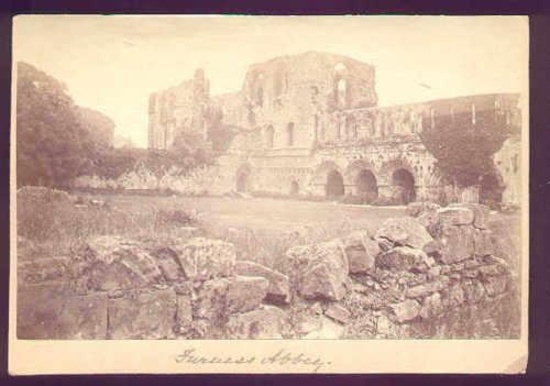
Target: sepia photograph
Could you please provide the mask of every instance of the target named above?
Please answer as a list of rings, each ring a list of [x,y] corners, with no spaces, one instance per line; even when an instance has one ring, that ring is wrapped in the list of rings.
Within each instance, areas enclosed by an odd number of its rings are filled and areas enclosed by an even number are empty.
[[[279,366],[275,372],[331,371],[336,359],[320,359],[300,350],[328,344],[399,344],[496,343],[478,356],[500,352],[498,341],[526,351],[528,243],[528,21],[526,17],[370,16],[155,16],[27,15],[14,18],[11,199],[12,225],[10,351],[25,352],[13,347],[39,347],[46,342],[163,341],[181,345],[171,362],[188,366],[228,364],[245,371],[246,365]],[[201,342],[236,347],[239,342],[274,349],[267,355],[202,351]],[[277,349],[269,344],[291,344],[293,349]],[[379,355],[396,356],[389,349]]]

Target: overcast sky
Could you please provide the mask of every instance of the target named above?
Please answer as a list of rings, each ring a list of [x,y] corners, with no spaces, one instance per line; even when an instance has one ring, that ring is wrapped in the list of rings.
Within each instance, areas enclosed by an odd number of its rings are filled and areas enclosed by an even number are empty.
[[[210,81],[212,95],[241,89],[247,65],[282,55],[314,50],[346,55],[376,66],[376,85],[380,106],[479,93],[502,92],[520,92],[525,90],[528,67],[528,18],[516,17],[377,16],[271,17],[241,16],[194,17],[86,16],[22,16],[14,20],[14,59],[28,62],[65,83],[77,104],[104,112],[116,122],[116,134],[131,138],[137,146],[147,146],[147,106],[149,93],[178,84],[192,76],[196,68],[202,67]]]

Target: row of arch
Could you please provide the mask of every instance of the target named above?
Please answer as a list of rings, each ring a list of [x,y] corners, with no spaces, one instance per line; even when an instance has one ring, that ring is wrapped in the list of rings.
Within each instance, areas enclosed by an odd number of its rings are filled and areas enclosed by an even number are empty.
[[[392,198],[391,202],[395,204],[406,204],[416,200],[418,183],[412,170],[399,163],[392,166],[386,164],[386,169],[392,172],[377,176],[369,165],[361,163],[352,164],[353,168],[348,169],[346,176],[330,161],[319,166],[312,180],[305,182],[299,178],[294,178],[286,181],[287,187],[283,187],[283,192],[291,196],[296,196],[302,193],[303,189],[309,190],[313,185],[316,189],[317,194],[322,194],[331,200],[349,194],[360,198],[362,203],[371,203],[382,195],[386,198]],[[497,203],[502,201],[503,182],[498,175],[490,174],[480,177],[479,192],[479,203]],[[235,177],[236,181],[236,191],[245,193],[250,190],[250,181],[251,169],[249,165],[245,164],[238,169]],[[304,184],[309,184],[309,186],[300,186],[300,181]],[[383,186],[384,190],[380,191]]]
[[[392,174],[391,184],[393,193],[398,201],[404,204],[414,201],[416,197],[415,179],[411,172],[405,169],[397,169]],[[355,187],[354,195],[360,197],[366,202],[371,202],[378,198],[379,194],[378,181],[376,177],[372,171],[368,169],[361,169],[357,174],[353,182]],[[345,193],[344,179],[342,175],[339,171],[333,169],[328,172],[326,176],[325,191],[325,196],[329,198],[335,198],[343,196]]]
[[[379,195],[379,182],[372,170],[363,167],[356,174],[353,183],[355,188],[354,195],[362,198],[364,202],[373,202]],[[391,181],[393,192],[397,191],[399,195],[398,200],[405,204],[415,200],[416,194],[415,179],[411,172],[403,168],[397,169],[393,172]],[[337,198],[343,196],[347,193],[344,182],[344,178],[340,172],[333,167],[322,172],[321,183],[324,187],[324,195],[328,198]],[[243,193],[249,191],[250,167],[246,165],[238,169],[235,178],[237,191]],[[297,180],[291,180],[288,189],[288,195],[295,196],[299,194],[302,188]]]

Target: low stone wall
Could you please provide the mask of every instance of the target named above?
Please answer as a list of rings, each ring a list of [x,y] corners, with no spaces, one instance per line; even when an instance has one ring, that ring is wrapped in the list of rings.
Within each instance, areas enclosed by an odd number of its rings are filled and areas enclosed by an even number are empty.
[[[511,273],[506,262],[495,255],[488,223],[489,209],[477,204],[457,205],[441,208],[434,204],[419,203],[408,206],[409,216],[389,219],[373,234],[361,230],[342,238],[319,243],[292,247],[282,257],[290,268],[288,275],[250,261],[236,261],[235,245],[224,241],[197,237],[167,245],[145,244],[113,236],[104,236],[92,239],[72,256],[21,261],[18,268],[18,338],[23,339],[86,339],[311,338],[402,338],[407,336],[407,326],[429,320],[445,323],[444,317],[463,307],[497,301],[510,289]]]
[[[74,188],[110,189],[117,190],[121,189],[128,190],[168,190],[188,195],[222,194],[231,190],[233,185],[231,180],[222,174],[219,166],[207,166],[194,169],[183,175],[179,175],[178,170],[174,169],[168,170],[165,174],[160,177],[156,176],[150,171],[144,168],[134,171],[126,173],[119,177],[110,179],[100,177],[95,175],[78,177],[74,183]]]

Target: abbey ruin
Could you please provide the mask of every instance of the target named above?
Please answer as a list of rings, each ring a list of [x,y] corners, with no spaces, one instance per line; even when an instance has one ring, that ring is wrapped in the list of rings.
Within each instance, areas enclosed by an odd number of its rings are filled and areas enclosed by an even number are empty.
[[[249,66],[242,89],[234,93],[215,96],[210,95],[209,82],[202,70],[197,70],[193,78],[177,86],[151,95],[149,106],[149,149],[169,149],[180,131],[192,132],[214,142],[221,129],[231,135],[222,141],[223,154],[218,158],[219,178],[212,182],[212,190],[308,197],[330,197],[353,196],[363,197],[368,202],[381,198],[389,198],[402,203],[418,200],[437,200],[450,187],[437,166],[437,160],[422,140],[422,132],[427,128],[434,130],[443,125],[450,125],[458,131],[467,129],[499,131],[520,125],[519,95],[510,93],[474,95],[387,107],[378,107],[374,66],[344,56],[314,52],[281,57]],[[520,200],[519,133],[518,129],[493,157],[494,173],[482,176],[467,201],[481,201],[486,198],[517,206]]]

